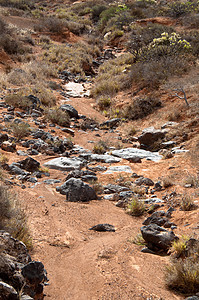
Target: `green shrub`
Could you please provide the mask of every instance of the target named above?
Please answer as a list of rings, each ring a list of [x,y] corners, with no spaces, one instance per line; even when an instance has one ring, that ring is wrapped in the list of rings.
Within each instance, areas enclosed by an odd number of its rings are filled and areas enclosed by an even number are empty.
[[[102,12],[107,9],[107,6],[103,5],[95,5],[95,7],[94,5],[92,9],[92,13],[91,15],[92,19],[94,22],[98,22],[99,19]]]
[[[141,246],[145,246],[146,244],[146,242],[143,237],[141,233],[138,233],[134,238],[132,241],[135,245]]]
[[[128,206],[127,212],[131,215],[134,216],[142,216],[144,213],[146,209],[145,210],[145,205],[143,201],[139,199],[135,196],[133,196],[131,201]]]
[[[186,14],[188,14],[192,11],[197,11],[198,9],[198,2],[196,1],[175,1],[170,3],[169,2],[168,10],[169,11],[167,11],[169,15],[175,18],[178,18]]]
[[[50,108],[52,109],[48,109],[45,111],[45,115],[47,119],[48,120],[54,124],[59,124],[57,125],[68,127],[70,124],[70,118],[67,112],[64,111],[59,108]]]
[[[134,24],[131,29],[130,33],[129,34],[129,39],[127,45],[129,51],[136,56],[137,55],[139,54],[140,50],[144,47],[145,47],[155,39],[160,37],[162,33],[166,32],[170,35],[174,31],[172,27],[166,26],[159,24],[152,24],[144,26],[144,27],[137,24]]]

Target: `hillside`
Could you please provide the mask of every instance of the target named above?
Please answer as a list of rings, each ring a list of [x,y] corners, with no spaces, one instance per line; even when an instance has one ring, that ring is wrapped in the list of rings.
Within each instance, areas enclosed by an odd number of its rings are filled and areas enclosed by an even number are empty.
[[[115,2],[109,1],[62,1],[0,0],[0,174],[1,178],[0,193],[0,299],[56,299],[91,300],[163,299],[199,299],[199,153],[199,115],[198,86],[199,26],[198,21],[199,5],[197,1],[165,1],[143,0]]]

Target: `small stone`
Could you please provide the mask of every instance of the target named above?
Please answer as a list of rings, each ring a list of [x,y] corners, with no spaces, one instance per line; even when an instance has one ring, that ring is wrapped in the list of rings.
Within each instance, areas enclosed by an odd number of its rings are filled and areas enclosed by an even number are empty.
[[[115,232],[115,227],[113,225],[105,223],[106,224],[98,224],[90,228],[90,230],[98,231],[103,232],[107,231],[110,232]]]

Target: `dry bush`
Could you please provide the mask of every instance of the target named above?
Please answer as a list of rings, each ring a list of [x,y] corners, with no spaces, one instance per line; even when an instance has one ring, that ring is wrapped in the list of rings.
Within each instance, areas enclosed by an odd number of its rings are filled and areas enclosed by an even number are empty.
[[[103,185],[97,181],[98,182],[94,181],[96,182],[91,183],[92,188],[94,189],[97,195],[99,195],[103,193],[104,191]]]
[[[11,129],[14,136],[18,141],[25,137],[26,137],[30,134],[31,130],[30,129],[30,125],[27,123],[22,122],[20,123],[12,123],[10,126]]]
[[[133,55],[128,53],[129,54],[124,54],[118,57],[119,58],[112,59],[104,63],[100,66],[98,75],[96,78],[96,82],[91,92],[92,96],[93,96],[98,99],[99,98],[104,96],[105,97],[111,97],[113,96],[119,91],[130,87],[131,83],[129,80],[129,67],[133,62]]]
[[[29,87],[24,87],[20,89],[20,93],[19,94],[23,96],[29,95],[31,94],[37,97],[38,97],[42,104],[43,105],[47,107],[50,107],[56,104],[56,98],[51,90],[51,89],[48,88],[47,83],[43,82],[37,82],[36,84]]]
[[[65,24],[66,24],[63,20],[50,16],[52,17],[44,18],[42,19],[38,25],[37,23],[34,27],[34,30],[37,31],[41,32],[44,31],[50,31],[50,32],[59,34],[63,33],[63,32],[65,28]]]
[[[159,99],[151,97],[147,97],[143,98],[137,98],[133,100],[132,104],[131,104],[124,109],[123,114],[124,117],[130,119],[130,120],[134,120],[145,117],[146,116],[150,114],[155,110],[160,107],[161,107],[161,102]]]
[[[174,180],[172,176],[169,176],[162,178],[162,184],[164,188],[167,188],[173,186],[175,184],[174,181]]]
[[[190,187],[197,188],[199,187],[199,180],[198,176],[189,174],[185,179],[184,177],[183,184],[184,185],[188,184],[192,186]]]
[[[138,62],[132,65],[131,70],[129,77],[131,82],[136,84],[140,89],[147,88],[153,90],[157,89],[160,85],[162,83],[170,77],[174,75],[181,75],[187,72],[190,67],[190,56],[178,55],[173,56],[165,56],[161,57],[157,60],[158,59],[151,59],[148,61],[142,62]]]
[[[7,104],[14,107],[18,107],[24,109],[26,109],[30,107],[31,103],[31,101],[26,97],[19,94],[12,94],[7,96],[6,96],[4,100],[5,100],[6,104]]]
[[[185,259],[173,260],[172,264],[166,268],[166,284],[169,288],[180,291],[181,292],[186,294],[190,293],[193,294],[199,291],[199,262],[198,257],[194,259],[194,257],[189,257]]]
[[[127,130],[127,137],[133,137],[137,132],[137,131],[134,126],[130,126]]]
[[[10,233],[16,238],[23,241],[26,245],[28,249],[32,249],[32,242],[29,230],[27,224],[27,219],[25,215],[25,213],[21,208],[18,201],[17,202],[16,196],[9,191],[7,187],[6,187],[1,184],[0,187],[0,229],[8,231]]]
[[[180,206],[181,210],[185,211],[189,211],[195,209],[196,207],[196,205],[194,203],[194,198],[191,196],[187,194],[184,194],[181,199],[180,204]]]
[[[54,124],[57,124],[61,126],[66,126],[66,127],[70,126],[70,118],[68,113],[64,111],[59,108],[50,108],[52,109],[48,109],[45,111],[45,115],[46,119],[47,119]]]
[[[31,0],[0,0],[0,4],[1,6],[10,7],[26,11],[27,10],[33,9],[35,6],[33,1]]]
[[[30,74],[27,74],[24,70],[20,69],[15,69],[11,70],[7,75],[7,81],[12,84],[18,86],[22,86],[26,84],[30,83],[32,78],[31,78]]]
[[[94,119],[86,117],[82,122],[80,125],[80,128],[85,131],[88,129],[90,129],[94,127],[98,127],[99,124]]]
[[[102,96],[97,99],[97,104],[100,110],[103,110],[109,108],[111,104],[111,98],[107,96]]]
[[[187,242],[189,238],[188,237],[183,235],[184,236],[181,236],[178,240],[174,241],[172,245],[171,252],[174,253],[174,254],[176,258],[183,257],[185,256],[185,252],[187,248],[186,242]]]
[[[62,72],[60,71],[66,70],[72,73],[73,74],[78,75],[82,77],[85,77],[86,73],[86,71],[84,67],[85,65],[91,68],[92,69],[92,59],[98,56],[100,51],[98,47],[90,45],[84,42],[79,42],[72,45],[73,46],[65,45],[50,45],[50,46],[48,50],[44,52],[43,60],[49,65],[54,64],[52,65],[56,64],[57,72]],[[58,64],[58,69],[57,67]]]
[[[133,196],[130,203],[129,203],[127,211],[130,215],[135,216],[142,216],[144,213],[146,209],[145,206],[144,202],[136,197],[137,196]]]
[[[171,111],[168,116],[168,121],[179,121],[180,117],[181,119],[181,113],[177,110],[173,110],[175,111]]]
[[[109,148],[107,142],[106,142],[102,140],[101,140],[95,144],[93,148],[93,152],[96,154],[104,154]]]

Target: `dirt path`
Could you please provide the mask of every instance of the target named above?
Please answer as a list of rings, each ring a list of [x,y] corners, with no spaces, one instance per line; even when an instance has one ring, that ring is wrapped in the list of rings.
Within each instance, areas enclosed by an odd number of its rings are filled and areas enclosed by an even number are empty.
[[[142,222],[142,218],[133,218],[125,213],[122,209],[115,207],[113,202],[103,200],[93,201],[89,204],[73,203],[64,202],[65,196],[56,193],[52,186],[41,184],[35,188],[19,192],[20,198],[25,199],[29,216],[30,225],[33,233],[33,239],[34,247],[33,258],[43,262],[48,272],[49,284],[45,289],[46,295],[46,299],[73,299],[77,300],[96,299],[147,299],[147,297],[153,297],[149,299],[184,299],[168,291],[164,287],[163,271],[165,265],[168,261],[168,257],[159,257],[140,252],[140,247],[133,244],[132,241],[139,231]],[[110,223],[116,227],[116,233],[101,233],[89,231],[90,227],[99,223]]]

